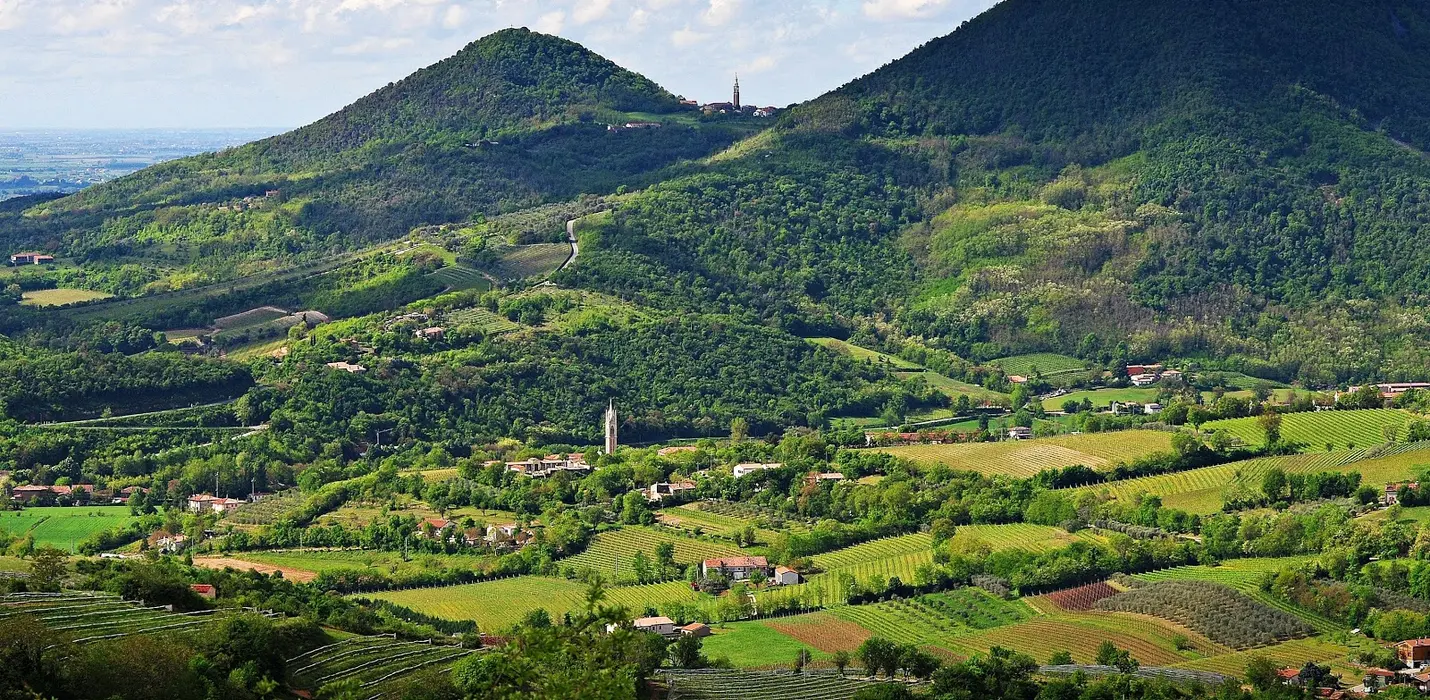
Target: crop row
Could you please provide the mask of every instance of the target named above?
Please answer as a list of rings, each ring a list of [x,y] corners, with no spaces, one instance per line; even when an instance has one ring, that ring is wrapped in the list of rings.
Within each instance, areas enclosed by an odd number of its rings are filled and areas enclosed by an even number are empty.
[[[852,696],[861,689],[869,686],[871,681],[854,675],[842,676],[837,674],[808,672],[797,674],[769,672],[721,670],[712,672],[688,671],[663,671],[659,676],[666,684],[671,698],[757,698],[765,700],[843,700]]]
[[[471,325],[481,327],[484,332],[491,334],[511,331],[520,328],[518,324],[485,308],[473,307],[448,312],[441,317],[445,323],[455,326],[460,325]]]
[[[1283,441],[1307,445],[1310,449],[1322,449],[1329,443],[1342,450],[1352,445],[1363,447],[1386,442],[1384,430],[1388,426],[1394,429],[1399,437],[1404,431],[1404,426],[1411,417],[1409,413],[1396,409],[1368,409],[1364,410],[1327,411],[1285,414],[1280,430]],[[1202,429],[1224,431],[1249,444],[1263,444],[1265,435],[1256,418],[1240,418],[1207,422]]]
[[[1084,611],[1091,610],[1099,601],[1117,594],[1117,590],[1104,581],[1054,592],[1044,596],[1047,600],[1058,608],[1067,611]]]
[[[1139,587],[1098,601],[1095,609],[1145,614],[1174,621],[1200,633],[1220,644],[1235,648],[1247,648],[1310,635],[1316,631],[1297,616],[1262,604],[1229,587],[1205,581],[1164,581]]]

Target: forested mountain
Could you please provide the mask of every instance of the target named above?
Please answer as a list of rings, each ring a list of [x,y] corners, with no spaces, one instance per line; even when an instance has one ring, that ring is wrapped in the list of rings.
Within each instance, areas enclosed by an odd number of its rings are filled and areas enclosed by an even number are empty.
[[[618,210],[591,257],[570,279],[670,303],[752,305],[773,318],[795,309],[853,327],[872,311],[897,319],[892,331],[978,360],[1033,349],[1077,350],[1092,358],[1190,356],[1227,358],[1259,373],[1323,383],[1375,375],[1408,376],[1423,373],[1430,255],[1419,243],[1430,190],[1430,164],[1421,148],[1430,143],[1430,9],[1414,2],[1230,2],[1008,0],[953,33],[786,115],[777,129],[755,136],[712,164],[709,172],[663,183]],[[824,196],[825,177],[862,193]]]
[[[476,213],[510,211],[587,192],[603,192],[682,159],[704,156],[729,144],[747,130],[686,120],[663,128],[609,132],[605,125],[677,110],[678,99],[655,84],[571,42],[523,30],[504,30],[469,45],[456,55],[388,86],[307,127],[234,149],[166,163],[59,200],[21,199],[0,209],[0,240],[8,247],[43,246],[98,267],[141,259],[159,265],[151,275],[197,271],[211,280],[234,274],[235,259],[267,262],[400,237],[416,225],[464,220]]]

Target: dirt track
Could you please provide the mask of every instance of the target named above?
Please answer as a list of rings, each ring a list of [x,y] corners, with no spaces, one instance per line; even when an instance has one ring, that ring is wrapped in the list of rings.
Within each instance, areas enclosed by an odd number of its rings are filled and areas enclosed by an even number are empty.
[[[226,568],[232,568],[236,570],[252,570],[266,575],[281,571],[285,579],[302,583],[310,582],[317,577],[317,573],[312,571],[267,565],[231,558],[212,557],[208,558],[194,558],[194,566],[219,570]]]

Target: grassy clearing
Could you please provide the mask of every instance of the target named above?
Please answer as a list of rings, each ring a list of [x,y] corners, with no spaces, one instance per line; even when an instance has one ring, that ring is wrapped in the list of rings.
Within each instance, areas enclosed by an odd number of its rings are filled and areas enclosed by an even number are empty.
[[[1139,478],[1077,489],[1092,489],[1106,492],[1116,498],[1126,500],[1143,493],[1160,496],[1166,506],[1208,515],[1221,509],[1226,492],[1258,489],[1265,472],[1274,467],[1290,473],[1311,473],[1325,471],[1356,471],[1362,474],[1364,483],[1374,486],[1409,478],[1420,468],[1430,464],[1430,443],[1410,443],[1385,447],[1257,459],[1174,473]]]
[[[642,552],[653,565],[657,560],[655,551],[658,544],[669,543],[674,545],[676,562],[686,564],[723,556],[741,556],[741,551],[737,547],[683,537],[656,529],[636,526],[629,526],[605,532],[596,535],[586,549],[579,554],[561,560],[561,564],[594,569],[613,582],[633,578],[632,560],[637,552]]]
[[[229,359],[239,361],[246,361],[254,359],[272,357],[275,353],[286,345],[287,341],[286,337],[270,340],[263,340],[245,344],[227,350],[225,356]]]
[[[960,395],[967,395],[975,401],[992,400],[1002,398],[1006,399],[1007,395],[972,384],[952,379],[941,374],[930,371],[902,372],[896,374],[902,379],[915,378],[922,379],[930,386],[955,399]]]
[[[924,370],[921,365],[895,356],[859,346],[832,337],[808,338],[810,342],[856,360],[900,370]]]
[[[992,360],[989,364],[1001,367],[1007,373],[1011,375],[1032,376],[1037,373],[1046,376],[1086,370],[1086,363],[1082,360],[1068,356],[1052,353],[1032,353],[1001,358]]]
[[[381,592],[369,597],[391,601],[423,613],[453,620],[473,620],[484,630],[497,631],[521,621],[524,616],[537,609],[544,609],[553,617],[559,618],[564,613],[584,609],[586,586],[576,581],[538,576],[520,576],[511,578],[466,585]],[[683,580],[658,584],[609,588],[606,592],[606,605],[623,605],[639,615],[649,606],[658,608],[672,602],[694,603],[709,597],[695,592]]]
[[[125,525],[134,520],[126,506],[76,506],[72,507],[45,507],[27,508],[20,511],[0,512],[0,527],[16,536],[32,535],[37,546],[50,546],[74,552],[79,544],[95,533]]]
[[[1080,402],[1086,399],[1090,401],[1095,409],[1106,409],[1113,400],[1122,403],[1128,402],[1147,403],[1155,400],[1159,390],[1150,388],[1139,388],[1103,389],[1071,392],[1065,395],[1044,400],[1043,407],[1047,410],[1061,410],[1064,403],[1070,400]]]
[[[1395,437],[1403,437],[1405,424],[1412,418],[1411,412],[1395,409],[1371,409],[1367,410],[1309,412],[1286,414],[1282,418],[1281,434],[1284,441],[1302,445],[1308,450],[1321,451],[1330,443],[1337,449],[1350,449],[1354,446],[1367,447],[1386,442],[1385,428],[1393,428]],[[1207,422],[1200,427],[1204,430],[1224,431],[1250,445],[1263,445],[1266,437],[1256,417]]]
[[[48,289],[23,292],[21,305],[47,307],[111,298],[114,295],[103,292],[77,289]]]
[[[1029,440],[939,445],[917,445],[880,448],[885,452],[927,464],[943,464],[953,469],[979,472],[988,475],[998,474],[1023,478],[1031,477],[1044,470],[1076,465],[1104,468],[1156,452],[1171,450],[1171,433],[1159,431],[1131,430],[1112,433],[1096,433]]]

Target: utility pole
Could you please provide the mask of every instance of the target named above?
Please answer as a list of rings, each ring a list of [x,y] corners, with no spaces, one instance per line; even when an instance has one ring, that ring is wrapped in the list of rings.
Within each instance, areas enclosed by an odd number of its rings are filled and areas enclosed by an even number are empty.
[[[383,433],[389,433],[396,429],[394,428],[387,429],[375,429],[376,437],[376,447],[381,447],[381,437]]]

